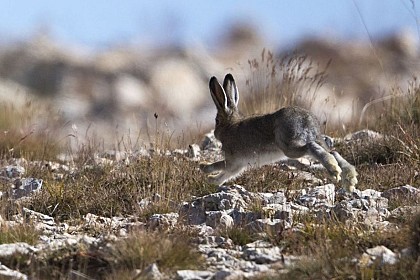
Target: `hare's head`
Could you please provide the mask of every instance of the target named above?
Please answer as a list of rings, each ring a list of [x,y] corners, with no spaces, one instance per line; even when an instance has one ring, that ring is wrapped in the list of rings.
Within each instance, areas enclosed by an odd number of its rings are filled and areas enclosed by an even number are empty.
[[[223,86],[219,83],[216,77],[211,77],[209,84],[210,92],[213,100],[217,108],[216,123],[216,128],[215,134],[217,134],[217,130],[222,128],[228,126],[238,120],[240,117],[238,110],[239,93],[234,79],[231,74],[227,74],[224,79]]]

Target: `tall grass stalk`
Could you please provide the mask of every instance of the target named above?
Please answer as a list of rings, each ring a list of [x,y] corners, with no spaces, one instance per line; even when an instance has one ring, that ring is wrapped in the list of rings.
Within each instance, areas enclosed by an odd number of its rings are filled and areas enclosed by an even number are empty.
[[[295,54],[278,59],[271,52],[264,49],[261,54],[260,60],[254,59],[248,61],[249,67],[251,71],[250,77],[246,80],[246,86],[242,95],[241,104],[241,111],[246,115],[270,113],[286,106],[297,105],[310,109],[312,102],[316,95],[316,93],[325,81],[326,73],[329,63],[323,68],[311,61],[307,56]]]

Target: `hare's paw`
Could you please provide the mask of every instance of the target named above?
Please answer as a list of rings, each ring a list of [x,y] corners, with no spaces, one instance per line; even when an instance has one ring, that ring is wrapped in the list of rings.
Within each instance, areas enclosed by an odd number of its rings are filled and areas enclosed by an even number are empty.
[[[333,156],[332,156],[328,158],[327,165],[327,169],[330,175],[336,183],[340,182],[341,180],[342,169],[340,167],[338,163]]]
[[[217,174],[208,175],[207,178],[207,182],[210,184],[214,185],[219,186],[223,184],[225,180],[224,178],[225,176],[224,172],[221,172]]]
[[[350,192],[354,192],[356,188],[357,187],[355,187],[358,182],[357,177],[358,174],[357,173],[354,166],[350,165],[345,167],[343,167],[342,173],[343,181],[342,179],[342,184],[345,189]]]

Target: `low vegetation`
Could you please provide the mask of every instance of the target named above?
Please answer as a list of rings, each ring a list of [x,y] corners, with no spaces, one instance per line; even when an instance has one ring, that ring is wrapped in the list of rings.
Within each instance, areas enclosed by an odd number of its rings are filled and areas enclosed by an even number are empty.
[[[32,224],[19,224],[15,225],[3,225],[0,229],[0,244],[3,244],[19,242],[24,242],[33,245],[39,241],[40,231],[35,229]]]

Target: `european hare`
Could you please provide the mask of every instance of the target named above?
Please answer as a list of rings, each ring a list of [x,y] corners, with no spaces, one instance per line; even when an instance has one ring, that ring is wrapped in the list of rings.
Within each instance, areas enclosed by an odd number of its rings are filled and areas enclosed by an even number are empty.
[[[211,164],[204,163],[200,165],[200,169],[208,175],[209,181],[214,184],[220,185],[239,174],[248,167],[259,166],[277,161],[286,158],[299,158],[305,156],[309,156],[319,161],[326,169],[336,182],[342,181],[343,186],[349,191],[353,191],[357,182],[357,173],[354,167],[345,160],[335,151],[330,151],[320,133],[319,123],[315,116],[308,111],[297,107],[286,107],[270,114],[241,118],[238,109],[239,93],[234,79],[231,74],[227,74],[222,86],[214,76],[210,80],[209,85],[212,98],[217,108],[216,123],[214,133],[216,138],[221,141],[225,159]]]

